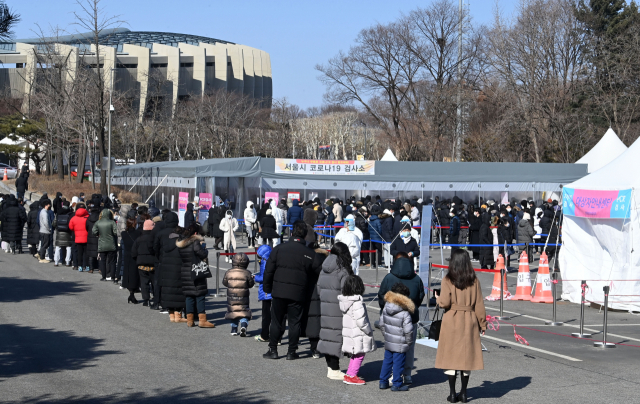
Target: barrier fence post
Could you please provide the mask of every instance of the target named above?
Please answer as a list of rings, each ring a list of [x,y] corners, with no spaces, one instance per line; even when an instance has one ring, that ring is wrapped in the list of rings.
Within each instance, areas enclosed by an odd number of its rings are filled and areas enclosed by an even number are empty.
[[[593,335],[591,334],[585,334],[584,331],[584,312],[585,298],[586,282],[584,279],[581,283],[582,291],[581,301],[580,320],[580,332],[578,333],[574,333],[570,334],[574,337],[579,338],[589,338]]]
[[[504,283],[506,271],[503,267],[500,270],[500,316],[495,318],[499,320],[506,321],[511,319],[511,317],[508,317],[504,316],[503,312],[504,296]]]
[[[370,268],[373,263],[374,263],[372,254],[371,252],[369,253],[370,257],[370,264],[369,262]],[[370,238],[369,241],[369,251],[372,251],[372,243]]]
[[[254,274],[257,273],[258,273],[258,259],[257,250],[254,258]]]
[[[379,266],[378,259],[378,255],[376,252],[375,256],[376,272],[376,284],[378,284],[378,276]]]
[[[544,323],[547,325],[552,326],[561,326],[564,324],[561,322],[557,322],[557,309],[556,305],[557,297],[556,299],[557,283],[557,272],[552,272],[551,277],[552,277],[552,281],[551,285],[552,289],[552,300],[553,298],[552,304],[553,316],[552,321],[548,321]]]
[[[217,297],[222,296],[220,295],[219,284],[219,277],[220,263],[219,265],[220,259],[220,252],[217,252],[216,255],[216,293],[212,296]]]
[[[605,348],[615,348],[616,346],[615,344],[607,342],[607,332],[608,310],[608,300],[610,288],[609,286],[603,286],[604,296],[604,313],[603,336],[603,342],[594,342],[594,347]]]
[[[428,290],[427,294],[432,290],[431,287],[432,266],[432,265],[431,261],[429,264],[428,271],[428,282],[427,286]],[[429,305],[430,299],[428,299],[427,301],[428,307]]]

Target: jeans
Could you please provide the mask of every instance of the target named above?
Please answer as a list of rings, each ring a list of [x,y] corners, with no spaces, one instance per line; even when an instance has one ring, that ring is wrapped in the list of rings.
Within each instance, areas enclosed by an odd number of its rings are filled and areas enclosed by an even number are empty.
[[[298,345],[301,329],[301,321],[303,313],[303,307],[302,303],[293,300],[280,298],[272,298],[271,311],[272,318],[270,328],[269,348],[276,351],[278,342],[284,333],[284,321],[286,316],[289,323],[289,345],[288,352],[297,352]]]
[[[233,320],[231,326],[232,333],[237,331],[238,327],[243,327],[247,328],[248,326],[248,320],[245,318],[240,318],[242,319]]]
[[[61,256],[61,250],[64,248],[66,252],[65,255],[65,259],[66,265],[70,265],[71,260],[72,256],[71,251],[71,246],[67,247],[63,247],[57,246],[55,248],[54,258],[54,262],[56,265],[60,263],[62,257]]]
[[[51,234],[40,233],[40,238],[41,246],[39,252],[40,259],[44,260],[45,257],[48,252],[50,258],[53,257],[52,245],[51,243],[52,239]]]
[[[195,314],[197,309],[197,313],[200,314],[205,313],[205,296],[191,297],[187,296],[185,300],[186,306],[186,314]]]
[[[380,382],[387,382],[393,372],[393,386],[398,387],[402,386],[403,382],[402,375],[404,371],[406,357],[406,353],[398,353],[385,350],[384,359],[382,365],[380,376]]]
[[[115,280],[116,251],[109,251],[107,252],[99,252],[99,266],[101,274],[103,279],[107,277],[107,276]]]
[[[362,353],[361,354],[357,354],[353,355],[352,356],[349,363],[348,369],[346,373],[347,375],[355,377],[357,376],[365,356],[365,355],[366,354]]]
[[[88,271],[87,243],[76,243],[77,254],[76,255],[75,265],[80,271],[84,269]]]
[[[412,344],[409,349],[406,353],[406,357],[404,370],[403,375],[406,376],[411,376],[411,371],[413,367],[414,359],[415,347],[415,343],[417,336],[418,327],[417,324],[413,324]]]

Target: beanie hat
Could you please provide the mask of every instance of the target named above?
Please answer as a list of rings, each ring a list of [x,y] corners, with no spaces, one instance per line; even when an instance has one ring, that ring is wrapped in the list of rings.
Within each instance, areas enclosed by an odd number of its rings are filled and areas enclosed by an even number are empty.
[[[272,213],[272,209],[267,209],[266,214],[267,215],[272,215],[273,211]]]
[[[248,256],[244,253],[238,253],[233,256],[232,261],[232,267],[237,268],[241,268],[245,269],[247,268],[249,264],[249,260]]]
[[[530,220],[531,218],[529,213],[525,212],[523,215],[523,219],[526,220]]]
[[[153,230],[155,226],[155,223],[151,220],[145,220],[144,224],[143,225],[143,229],[144,231]]]
[[[155,223],[162,221],[162,217],[159,215],[154,217],[153,216],[152,221]]]
[[[79,200],[80,199],[76,196],[73,196],[71,202],[73,204],[78,202]]]

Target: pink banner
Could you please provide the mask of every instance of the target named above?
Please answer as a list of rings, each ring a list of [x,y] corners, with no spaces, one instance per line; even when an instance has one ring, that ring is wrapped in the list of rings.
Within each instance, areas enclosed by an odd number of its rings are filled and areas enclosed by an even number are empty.
[[[188,192],[179,192],[178,206],[178,210],[181,211],[186,211],[187,206],[188,202],[189,194]]]
[[[211,193],[200,193],[199,196],[199,202],[203,209],[209,210],[211,207],[213,202],[213,198]]]
[[[619,218],[629,218],[631,195],[632,190],[593,190],[573,189],[564,187],[563,192],[563,213],[566,215],[598,219]]]
[[[271,199],[275,201],[276,205],[278,204],[279,200],[279,193],[275,192],[265,192],[265,202],[267,202]]]

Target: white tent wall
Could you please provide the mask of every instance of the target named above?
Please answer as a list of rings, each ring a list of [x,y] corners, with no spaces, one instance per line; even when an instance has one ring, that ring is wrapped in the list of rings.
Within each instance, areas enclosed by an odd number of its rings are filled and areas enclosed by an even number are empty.
[[[631,219],[592,219],[564,215],[562,233],[571,236],[563,238],[563,244],[559,254],[560,265],[563,282],[563,298],[575,303],[581,302],[581,280],[586,280],[588,287],[584,296],[587,301],[603,304],[604,300],[603,286],[610,286],[609,301],[610,308],[634,311],[640,311],[640,296],[637,296],[640,289],[640,270],[640,227],[638,221],[638,211],[631,211]]]
[[[628,149],[611,128],[609,128],[597,144],[580,159],[575,164],[588,164],[588,173],[592,173],[603,167],[623,153]]]

